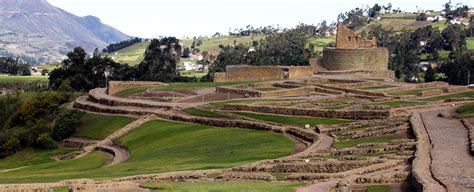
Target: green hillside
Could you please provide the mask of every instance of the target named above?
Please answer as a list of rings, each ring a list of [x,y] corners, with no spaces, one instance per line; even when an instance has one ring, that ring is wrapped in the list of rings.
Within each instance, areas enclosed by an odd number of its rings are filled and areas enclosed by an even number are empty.
[[[145,51],[148,46],[151,42],[140,42],[142,43],[137,43],[133,45],[107,55],[110,57],[115,61],[121,63],[132,65],[135,65],[139,63],[143,60]]]
[[[220,50],[219,45],[221,44],[225,46],[234,44],[234,42],[237,44],[249,44],[253,42],[254,40],[259,41],[259,40],[264,38],[266,36],[261,35],[259,36],[226,36],[214,38],[206,38],[202,39],[203,44],[201,46],[195,47],[198,49],[202,52],[206,51],[211,54],[215,56],[219,54]],[[182,43],[183,48],[187,47],[191,47],[193,40],[194,39],[184,39],[183,38]]]
[[[104,154],[97,152],[92,153],[82,158],[60,161],[50,160],[53,156],[67,153],[71,149],[64,149],[49,151],[24,151],[0,160],[0,168],[20,168],[20,169],[8,172],[0,172],[0,183],[47,182],[78,178],[111,178],[123,176],[184,170],[191,170],[225,168],[249,163],[265,159],[271,159],[291,155],[295,147],[293,142],[288,138],[282,135],[265,131],[242,129],[219,128],[201,125],[167,121],[155,120],[146,123],[116,141],[131,151],[131,158],[119,165],[109,166],[105,165],[107,158]],[[28,161],[16,161],[19,159],[28,159]]]

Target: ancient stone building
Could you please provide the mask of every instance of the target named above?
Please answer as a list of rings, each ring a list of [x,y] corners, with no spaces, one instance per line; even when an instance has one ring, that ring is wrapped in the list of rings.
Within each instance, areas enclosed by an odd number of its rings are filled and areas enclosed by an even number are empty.
[[[338,32],[336,42],[336,47],[329,47],[324,49],[323,54],[323,63],[325,68],[331,71],[336,70],[346,70],[373,71],[387,71],[388,67],[389,51],[385,48],[378,48],[376,39],[365,39],[357,35],[352,31],[340,23],[338,26]]]

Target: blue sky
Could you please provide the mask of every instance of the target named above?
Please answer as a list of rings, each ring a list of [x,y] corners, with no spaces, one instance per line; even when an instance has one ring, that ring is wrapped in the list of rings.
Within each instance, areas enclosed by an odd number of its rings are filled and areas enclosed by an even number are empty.
[[[442,5],[448,0],[362,0],[274,0],[173,0],[47,0],[53,5],[80,16],[93,15],[101,18],[102,22],[110,25],[129,35],[142,37],[175,36],[180,38],[187,36],[211,35],[217,32],[228,34],[229,28],[244,27],[248,25],[261,26],[274,25],[278,24],[283,27],[293,27],[299,23],[316,24],[324,20],[332,21],[336,19],[338,14],[356,7],[371,6],[376,3],[385,5],[392,1],[393,8],[399,8],[409,11],[416,11],[418,6],[424,9],[442,10]],[[470,6],[474,6],[469,0],[453,0],[453,4],[462,3]]]

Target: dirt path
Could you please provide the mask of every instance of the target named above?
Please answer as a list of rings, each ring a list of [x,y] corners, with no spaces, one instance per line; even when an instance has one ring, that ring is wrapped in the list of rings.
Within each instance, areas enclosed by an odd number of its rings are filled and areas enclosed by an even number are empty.
[[[297,192],[327,192],[329,191],[337,185],[338,181],[330,181],[326,182],[322,182],[314,184],[309,185],[304,187],[297,188],[296,191]]]
[[[451,115],[453,108],[447,109],[434,110],[421,113],[424,122],[433,147],[431,151],[432,161],[431,169],[435,178],[448,188],[448,191],[474,191],[474,157],[469,152],[468,132],[459,119],[438,117],[440,113]]]

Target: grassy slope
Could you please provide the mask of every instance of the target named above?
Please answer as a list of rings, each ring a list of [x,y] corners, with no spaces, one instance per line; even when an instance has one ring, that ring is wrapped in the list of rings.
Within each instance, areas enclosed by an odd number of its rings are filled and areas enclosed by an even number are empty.
[[[42,164],[52,162],[54,162],[54,160],[50,158],[53,157],[57,155],[66,154],[75,150],[76,149],[68,148],[60,148],[62,149],[50,150],[46,150],[26,149],[21,151],[13,155],[0,160],[0,170],[17,168],[27,166]]]
[[[428,98],[420,99],[418,100],[423,101],[438,101],[453,98],[473,97],[474,97],[474,91],[467,91],[469,92],[464,92],[451,94],[438,96]]]
[[[237,129],[218,128],[206,126],[157,120],[146,123],[139,128],[132,131],[127,135],[117,140],[130,150],[131,156],[129,160],[118,165],[108,167],[104,167],[106,157],[100,153],[94,153],[83,158],[42,164],[6,173],[0,173],[0,183],[13,182],[50,182],[64,179],[85,178],[109,178],[132,175],[183,170],[220,168],[229,167],[265,159],[271,159],[289,155],[293,152],[294,145],[291,140],[281,135],[264,131]]]
[[[290,116],[274,115],[258,114],[254,113],[240,112],[235,112],[235,115],[236,114],[254,119],[279,123],[295,125],[302,126],[309,124],[313,126],[315,125],[324,124],[333,124],[348,123],[352,121],[329,118],[322,118],[302,117]]]
[[[134,121],[134,119],[129,117],[119,116],[111,116],[95,114],[87,113],[81,118],[81,125],[78,129],[78,132],[74,135],[80,137],[84,137],[94,139],[103,139],[121,128]]]
[[[151,188],[159,188],[159,191],[217,191],[221,192],[248,191],[268,191],[289,192],[293,192],[295,187],[303,185],[300,183],[289,183],[285,182],[283,183],[267,182],[263,182],[210,182],[188,183],[167,182],[151,183],[145,183],[140,186]]]
[[[117,62],[125,64],[126,63],[130,65],[135,65],[139,63],[143,60],[145,51],[148,46],[149,46],[150,42],[140,42],[142,43],[137,43],[125,48],[112,53],[108,55],[110,57]]]
[[[189,108],[182,110],[189,114],[196,116],[202,117],[219,118],[226,117],[226,116],[219,113],[210,111],[197,108],[196,108],[192,107],[194,108]]]
[[[0,82],[35,82],[39,81],[44,83],[49,81],[48,78],[48,76],[0,76]]]
[[[376,104],[379,105],[386,105],[392,107],[401,107],[410,106],[421,105],[426,104],[426,102],[418,101],[402,100],[397,100],[399,101],[391,101],[379,103]]]
[[[474,115],[474,103],[468,103],[470,104],[466,104],[459,107],[456,112],[457,112],[457,115],[455,115],[462,118],[473,117]]]
[[[336,37],[334,36],[332,36],[328,38],[312,38],[308,39],[306,46],[307,47],[309,47],[309,45],[313,45],[315,49],[314,51],[319,51],[319,52],[323,51],[323,48],[329,46],[330,43],[335,43],[336,39]]]
[[[266,37],[262,35],[260,36],[248,36],[242,37],[226,36],[214,38],[207,38],[202,40],[203,44],[201,46],[195,47],[198,49],[202,52],[206,51],[211,54],[215,56],[219,54],[220,50],[219,45],[221,44],[225,46],[234,44],[234,40],[238,44],[251,44],[254,40],[258,41]],[[183,48],[187,47],[191,47],[193,40],[194,39],[184,39],[181,41]]]

